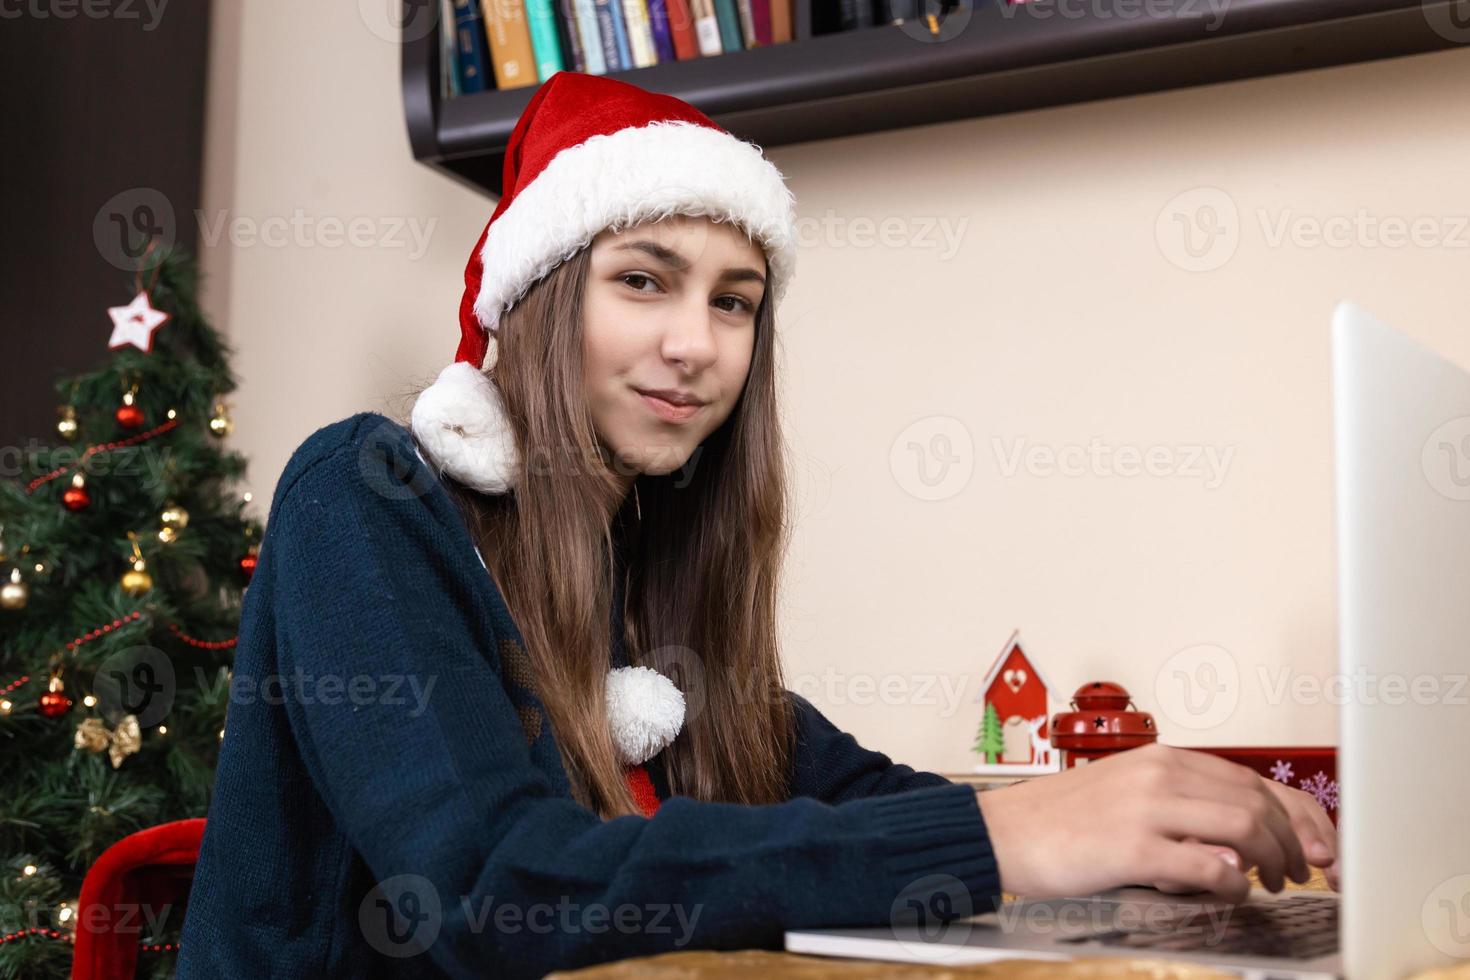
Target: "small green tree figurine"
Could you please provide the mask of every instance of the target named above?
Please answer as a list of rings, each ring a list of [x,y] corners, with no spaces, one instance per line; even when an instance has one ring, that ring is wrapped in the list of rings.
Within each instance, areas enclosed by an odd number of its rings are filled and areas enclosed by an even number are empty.
[[[973,750],[983,755],[987,764],[996,764],[1004,748],[1003,734],[1000,719],[993,703],[987,701],[979,734]]]

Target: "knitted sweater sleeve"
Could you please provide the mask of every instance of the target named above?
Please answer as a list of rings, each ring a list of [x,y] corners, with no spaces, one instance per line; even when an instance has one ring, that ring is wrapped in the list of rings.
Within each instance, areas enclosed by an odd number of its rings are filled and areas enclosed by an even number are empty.
[[[456,977],[541,975],[553,969],[678,949],[780,948],[785,928],[884,924],[920,905],[942,918],[986,909],[999,893],[997,869],[973,789],[948,783],[832,804],[807,796],[761,807],[669,798],[650,819],[632,814],[605,821],[560,791],[532,760],[521,723],[499,675],[498,637],[485,635],[483,572],[443,490],[419,484],[426,472],[390,449],[346,443],[317,456],[278,490],[260,563],[271,563],[276,654],[283,676],[340,677],[349,691],[356,676],[399,677],[425,697],[284,699],[289,726],[316,791],[394,909],[413,913],[406,926],[443,973]],[[876,783],[860,774],[846,774],[833,798]]]
[[[795,692],[787,692],[795,707],[796,737],[792,763],[792,794],[800,796],[811,796],[831,804],[928,787],[956,785],[943,776],[895,762],[884,753],[862,747],[853,736],[839,729],[805,697]]]

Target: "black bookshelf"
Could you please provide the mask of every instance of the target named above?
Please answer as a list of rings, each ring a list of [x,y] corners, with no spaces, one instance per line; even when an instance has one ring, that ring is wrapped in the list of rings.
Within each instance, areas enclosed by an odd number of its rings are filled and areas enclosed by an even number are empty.
[[[795,7],[797,41],[613,73],[644,88],[674,95],[701,109],[733,133],[767,147],[1034,108],[1462,47],[1470,50],[1470,25],[1463,0],[1037,0],[1018,8],[1003,0],[970,0],[975,6],[950,13],[937,40],[919,40],[928,30],[915,22],[812,36],[810,0]],[[402,81],[409,138],[415,158],[491,195],[500,195],[505,143],[536,86],[441,99],[437,3],[405,0]]]

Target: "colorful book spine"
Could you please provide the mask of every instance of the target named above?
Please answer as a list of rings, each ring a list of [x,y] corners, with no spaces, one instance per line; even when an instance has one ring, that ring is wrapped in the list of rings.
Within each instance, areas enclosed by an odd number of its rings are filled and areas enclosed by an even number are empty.
[[[504,90],[538,84],[538,78],[523,0],[481,0],[481,12],[485,22],[485,32],[489,41],[490,55],[497,87]]]
[[[756,32],[753,13],[752,0],[736,0],[736,8],[741,31],[742,47],[748,48],[756,46]]]
[[[701,56],[690,0],[666,0],[669,18],[670,30],[672,35],[676,58],[680,60],[690,60]]]
[[[750,0],[756,45],[770,45],[774,43],[772,25],[772,14],[770,0]]]
[[[557,0],[557,11],[556,24],[558,39],[571,70],[584,73],[588,71],[585,52],[577,25],[574,0]]]
[[[648,0],[648,14],[658,63],[668,63],[678,60],[674,47],[668,14],[668,0]]]
[[[599,23],[595,0],[573,0],[576,17],[576,25],[582,44],[587,67],[585,72],[601,76],[609,71],[608,55],[598,27]]]
[[[786,43],[793,40],[793,5],[792,0],[770,0],[772,27],[773,43]]]
[[[690,0],[693,13],[697,39],[701,56],[713,56],[723,53],[722,35],[714,5],[714,0]]]
[[[623,16],[621,10],[621,0],[595,0],[597,6],[599,30],[606,34],[612,45],[612,54],[608,59],[609,71],[617,71],[634,67],[631,58]]]
[[[459,88],[462,93],[469,94],[486,90],[490,67],[486,49],[485,32],[477,0],[454,0],[455,9],[454,20],[457,54],[456,60]]]
[[[453,0],[440,0],[440,17],[441,97],[446,99],[461,95],[459,84],[457,48],[457,32],[455,28],[455,13]]]
[[[744,44],[741,35],[738,13],[736,9],[736,0],[714,0],[722,53],[729,53],[743,50]]]
[[[652,35],[646,0],[621,0],[634,67],[647,67],[658,63]]]
[[[540,81],[545,81],[554,73],[565,68],[552,0],[525,0],[528,28],[537,75]]]

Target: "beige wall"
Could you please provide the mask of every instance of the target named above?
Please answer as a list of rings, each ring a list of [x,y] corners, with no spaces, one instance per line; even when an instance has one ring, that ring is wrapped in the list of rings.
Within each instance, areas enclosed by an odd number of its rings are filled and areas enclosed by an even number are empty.
[[[862,741],[919,767],[955,772],[971,766],[980,678],[1012,630],[1019,627],[1063,705],[1075,686],[1095,678],[1121,681],[1178,744],[1334,743],[1335,710],[1328,697],[1276,692],[1296,672],[1327,678],[1334,650],[1328,313],[1344,295],[1468,366],[1470,205],[1470,54],[1462,50],[1366,65],[770,150],[796,194],[806,242],[779,327],[799,504],[783,613],[789,681]],[[363,4],[217,1],[204,221],[232,223],[204,253],[208,307],[238,347],[237,435],[261,514],[290,451],[315,428],[425,382],[453,356],[462,264],[494,205],[412,161],[404,133],[396,48]],[[1227,678],[1232,663],[1239,678],[1213,701],[1186,701],[1179,675]],[[1122,475],[1112,454],[1155,446],[1151,474]],[[1080,475],[1048,470],[1044,454],[1088,451]],[[332,222],[355,220],[363,246],[334,245]],[[1417,241],[1395,246],[1393,223],[1418,220]],[[274,246],[249,237],[280,229],[291,242]]]

